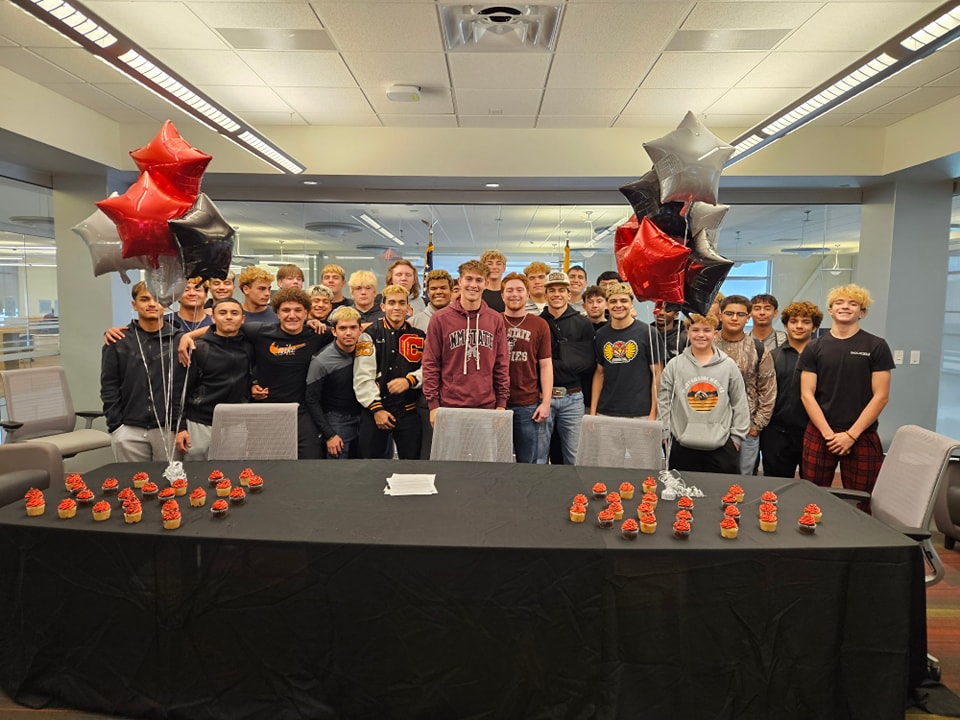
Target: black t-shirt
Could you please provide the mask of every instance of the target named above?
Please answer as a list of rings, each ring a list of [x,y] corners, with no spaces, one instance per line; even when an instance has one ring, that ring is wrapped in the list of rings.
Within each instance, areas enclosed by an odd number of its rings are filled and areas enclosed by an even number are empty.
[[[256,384],[269,389],[268,402],[304,402],[307,373],[312,357],[334,339],[330,331],[318,334],[306,325],[299,335],[291,335],[283,331],[278,324],[256,324],[250,327],[244,326],[244,335],[253,346],[256,365],[254,380]]]
[[[502,313],[505,311],[505,305],[500,291],[484,289],[482,293],[482,299],[490,308]]]
[[[651,390],[653,377],[650,368],[653,363],[651,355],[650,334],[657,332],[644,323],[634,321],[627,328],[615,329],[608,323],[597,330],[595,340],[597,361],[603,368],[603,384],[598,402],[598,413],[602,415],[625,417],[645,417],[650,414],[652,398]]]
[[[813,372],[818,376],[815,398],[831,428],[836,432],[841,432],[850,428],[873,396],[871,373],[892,370],[895,366],[891,352],[885,340],[861,330],[850,338],[840,339],[828,333],[810,342],[804,350],[797,363],[798,370]],[[875,431],[879,423],[875,422],[866,430]]]

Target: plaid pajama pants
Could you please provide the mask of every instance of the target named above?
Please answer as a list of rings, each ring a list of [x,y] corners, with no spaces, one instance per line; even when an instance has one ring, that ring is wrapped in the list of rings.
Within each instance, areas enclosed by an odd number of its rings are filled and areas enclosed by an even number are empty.
[[[812,423],[808,423],[804,436],[801,463],[801,477],[824,487],[828,487],[832,484],[837,466],[839,463],[843,488],[872,492],[883,460],[883,450],[879,435],[875,432],[864,432],[853,445],[849,454],[844,456],[835,455],[827,449],[826,441]]]

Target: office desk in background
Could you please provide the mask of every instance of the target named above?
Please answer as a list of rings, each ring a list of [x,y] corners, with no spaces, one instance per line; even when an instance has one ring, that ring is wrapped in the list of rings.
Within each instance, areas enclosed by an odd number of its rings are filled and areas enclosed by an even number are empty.
[[[175,718],[640,718],[903,719],[910,669],[922,668],[926,656],[922,559],[917,545],[806,482],[686,473],[708,496],[697,501],[692,535],[683,542],[672,537],[673,503],[660,502],[658,533],[631,541],[594,523],[603,502],[592,500],[587,524],[571,524],[567,512],[572,496],[603,480],[613,490],[626,478],[639,487],[645,473],[574,467],[381,461],[279,461],[249,463],[265,480],[265,490],[218,522],[210,516],[214,490],[201,510],[180,499],[183,527],[164,532],[156,503],[145,503],[142,523],[125,526],[118,510],[108,522],[94,523],[87,508],[68,522],[56,518],[61,489],[50,488],[45,516],[27,519],[22,503],[0,509],[0,680],[10,697],[29,705],[53,698],[72,707],[136,717]],[[438,496],[384,497],[384,478],[395,472],[436,472]],[[719,537],[720,498],[732,481],[747,488],[739,539]],[[775,534],[760,533],[756,517],[759,494],[771,488],[780,495],[780,527]],[[93,489],[108,475],[127,485],[136,469],[160,476],[162,465],[109,465],[85,476]],[[801,535],[794,527],[805,503],[820,503],[825,519],[814,536]],[[216,466],[236,481],[244,462],[188,464],[192,489]],[[627,515],[635,516],[636,500],[626,501]]]

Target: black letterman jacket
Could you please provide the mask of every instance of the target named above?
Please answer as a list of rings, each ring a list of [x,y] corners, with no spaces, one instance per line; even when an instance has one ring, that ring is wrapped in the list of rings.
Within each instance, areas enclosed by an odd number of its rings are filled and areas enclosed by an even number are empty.
[[[421,363],[425,336],[424,332],[405,321],[400,329],[392,329],[384,317],[373,322],[361,336],[356,347],[354,365],[354,391],[359,403],[372,412],[386,410],[395,415],[416,411],[416,404],[421,394],[422,382]],[[395,378],[405,378],[411,386],[407,391],[394,395],[387,390],[387,384]]]

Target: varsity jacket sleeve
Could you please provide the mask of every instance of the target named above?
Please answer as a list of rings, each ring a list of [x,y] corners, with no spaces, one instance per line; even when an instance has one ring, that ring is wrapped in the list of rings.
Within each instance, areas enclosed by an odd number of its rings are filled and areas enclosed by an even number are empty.
[[[354,356],[354,366],[353,381],[356,398],[360,405],[374,412],[383,409],[381,399],[380,389],[377,382],[377,359],[375,346],[369,334],[363,333],[358,340]]]
[[[116,430],[122,423],[121,392],[122,379],[120,369],[120,361],[116,343],[104,344],[102,349],[101,372],[101,389],[100,394],[107,427],[109,432]]]
[[[750,420],[752,426],[761,432],[769,423],[772,416],[775,404],[777,391],[775,366],[771,352],[764,352],[759,364],[757,376],[757,407]]]

